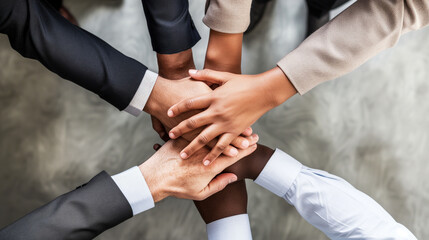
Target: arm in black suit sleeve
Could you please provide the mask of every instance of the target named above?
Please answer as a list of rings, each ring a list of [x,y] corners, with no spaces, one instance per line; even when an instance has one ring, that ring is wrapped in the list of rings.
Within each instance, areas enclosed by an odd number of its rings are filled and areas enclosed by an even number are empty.
[[[131,207],[125,197],[112,179],[106,172],[102,172],[89,181],[88,183],[71,192],[64,194],[51,202],[37,209],[10,225],[0,231],[0,239],[16,240],[49,239],[74,239],[79,240],[92,239],[104,231],[117,225],[133,216]]]
[[[7,35],[13,48],[25,57],[35,59],[39,61],[50,70],[56,73],[63,78],[71,81],[97,94],[102,98],[120,110],[126,109],[137,90],[147,69],[144,65],[124,55],[105,42],[88,32],[70,23],[57,12],[44,0],[0,0],[0,32]]]
[[[189,12],[189,5],[188,0],[142,0],[146,19],[154,51],[161,54],[174,54],[191,48],[201,39]]]

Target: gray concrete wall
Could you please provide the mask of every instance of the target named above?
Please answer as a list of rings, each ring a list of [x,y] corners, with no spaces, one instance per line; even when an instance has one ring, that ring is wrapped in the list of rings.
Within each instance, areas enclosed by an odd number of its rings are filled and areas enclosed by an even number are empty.
[[[376,200],[400,222],[409,228],[420,240],[429,238],[427,223],[429,219],[429,183],[426,178],[429,172],[428,156],[429,150],[429,66],[429,28],[404,36],[395,48],[384,52],[348,75],[322,85],[302,97],[297,96],[264,116],[253,128],[261,135],[261,143],[281,148],[310,167],[319,168],[341,176]],[[0,36],[0,228],[44,203],[86,181],[103,169],[112,174],[141,163],[153,153],[152,143],[160,141],[151,129],[148,116],[133,117],[117,111],[94,95],[89,93],[49,72],[37,62],[24,59],[12,50],[5,36]],[[65,2],[75,14],[84,28],[102,38],[121,51],[156,70],[155,54],[152,52],[140,1],[136,0],[69,0]],[[257,73],[273,67],[278,60],[302,41],[305,31],[306,9],[304,2],[295,0],[278,0],[270,5],[261,25],[245,39],[243,71],[247,73]],[[166,199],[155,208],[104,233],[97,239],[205,239],[205,227],[192,203],[184,200]],[[326,239],[321,232],[309,225],[287,203],[249,181],[249,211],[254,239]],[[201,68],[209,30],[201,23],[204,6],[203,1],[191,1],[191,13],[203,39],[194,49],[196,61]]]

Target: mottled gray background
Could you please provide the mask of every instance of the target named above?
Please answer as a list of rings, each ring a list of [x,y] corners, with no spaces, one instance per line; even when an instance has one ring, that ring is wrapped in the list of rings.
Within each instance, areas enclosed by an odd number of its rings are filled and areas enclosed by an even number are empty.
[[[309,166],[323,169],[343,177],[381,203],[397,220],[405,225],[421,239],[429,239],[428,221],[429,217],[429,183],[426,178],[429,173],[428,155],[429,151],[429,80],[429,28],[404,36],[395,48],[384,52],[352,73],[318,87],[304,96],[297,96],[263,117],[254,127],[266,145],[281,148]],[[36,61],[26,60],[12,50],[5,36],[0,37],[0,228],[58,195],[73,189],[104,169],[113,174],[140,163],[153,153],[152,144],[159,140],[151,129],[148,116],[143,115],[138,118],[119,112],[93,94],[89,93],[49,72]],[[140,0],[67,0],[67,4],[84,28],[97,35],[128,55],[135,58],[156,70],[155,56],[151,49]],[[261,25],[250,35],[245,38],[243,69],[245,73],[257,73],[273,67],[278,60],[302,41],[305,33],[306,7],[303,1],[291,0],[278,0],[270,5]],[[204,225],[191,201],[167,199],[151,210],[140,215],[101,235],[98,239],[206,239]],[[294,209],[278,198],[249,181],[249,209],[254,239],[325,239],[324,235],[300,218]],[[208,30],[201,22],[204,6],[203,1],[191,1],[191,12],[203,39],[194,49],[196,62],[201,66],[207,41]]]

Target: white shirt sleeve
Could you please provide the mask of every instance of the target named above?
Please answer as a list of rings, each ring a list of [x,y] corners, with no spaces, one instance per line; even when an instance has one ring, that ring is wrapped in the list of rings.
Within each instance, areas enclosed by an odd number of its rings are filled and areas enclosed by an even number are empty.
[[[308,222],[320,230],[331,239],[371,239],[369,240],[382,239],[415,240],[416,238],[407,228],[397,222],[376,202],[371,198],[358,190],[344,180],[336,176],[323,171],[309,168],[304,166],[287,154],[277,149],[255,182],[279,196],[295,207],[301,216]]]
[[[137,117],[143,110],[147,102],[155,84],[158,77],[158,74],[155,73],[150,71],[151,70],[146,70],[146,72],[135,94],[127,108],[123,110],[127,112],[129,112],[128,113]]]
[[[133,216],[150,209],[155,206],[154,201],[149,188],[139,168],[138,167],[134,167],[130,169],[118,174],[112,176],[112,178],[119,188],[129,203],[132,209]]]
[[[252,236],[248,214],[241,214],[221,219],[208,224],[207,225],[207,230],[208,240],[252,240]]]

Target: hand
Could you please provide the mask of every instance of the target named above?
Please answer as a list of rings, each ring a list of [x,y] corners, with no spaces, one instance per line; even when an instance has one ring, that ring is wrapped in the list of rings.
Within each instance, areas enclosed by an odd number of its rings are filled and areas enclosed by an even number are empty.
[[[164,127],[168,130],[177,125],[181,121],[200,112],[198,111],[191,111],[177,118],[171,118],[167,116],[167,111],[170,106],[184,99],[193,97],[199,94],[206,94],[213,91],[205,84],[201,82],[193,81],[188,78],[173,81],[160,77],[159,76],[146,105],[144,110],[160,121],[162,124],[155,125],[157,123],[156,119],[153,127],[158,129],[157,132],[161,132]],[[249,140],[247,138],[252,134],[252,130],[250,128],[244,130],[242,135],[234,139],[231,144],[235,146],[236,148],[232,147],[229,143],[223,150],[223,153],[229,156],[234,156],[238,154],[237,148],[242,149],[249,147]],[[201,132],[202,128],[200,128],[183,135],[186,140],[191,141]],[[207,145],[213,148],[216,144],[217,140],[214,140]]]
[[[148,185],[155,203],[169,196],[174,196],[180,198],[198,200],[202,200],[223,189],[229,184],[237,180],[237,176],[231,173],[224,173],[220,174],[224,169],[256,150],[256,143],[245,150],[239,150],[237,157],[228,157],[224,156],[220,157],[216,163],[209,166],[205,166],[201,164],[201,160],[208,150],[202,149],[196,153],[190,158],[186,160],[181,159],[179,155],[180,150],[188,143],[182,139],[169,141],[162,147],[149,159],[141,165],[139,167]]]
[[[257,121],[260,117],[271,109],[277,106],[296,93],[296,91],[284,74],[278,67],[265,73],[257,75],[241,75],[210,70],[189,70],[192,79],[209,82],[221,85],[212,92],[192,98],[184,100],[172,106],[168,112],[168,117],[174,117],[181,116],[181,114],[200,109],[207,109],[191,117],[187,116],[187,120],[183,121],[171,130],[169,134],[170,138],[174,139],[196,129],[203,127],[205,128],[182,152],[182,156],[190,156],[213,139],[221,135],[218,145],[223,146],[227,146],[243,131]],[[211,153],[206,156],[204,161],[212,162],[219,154],[214,147]]]

